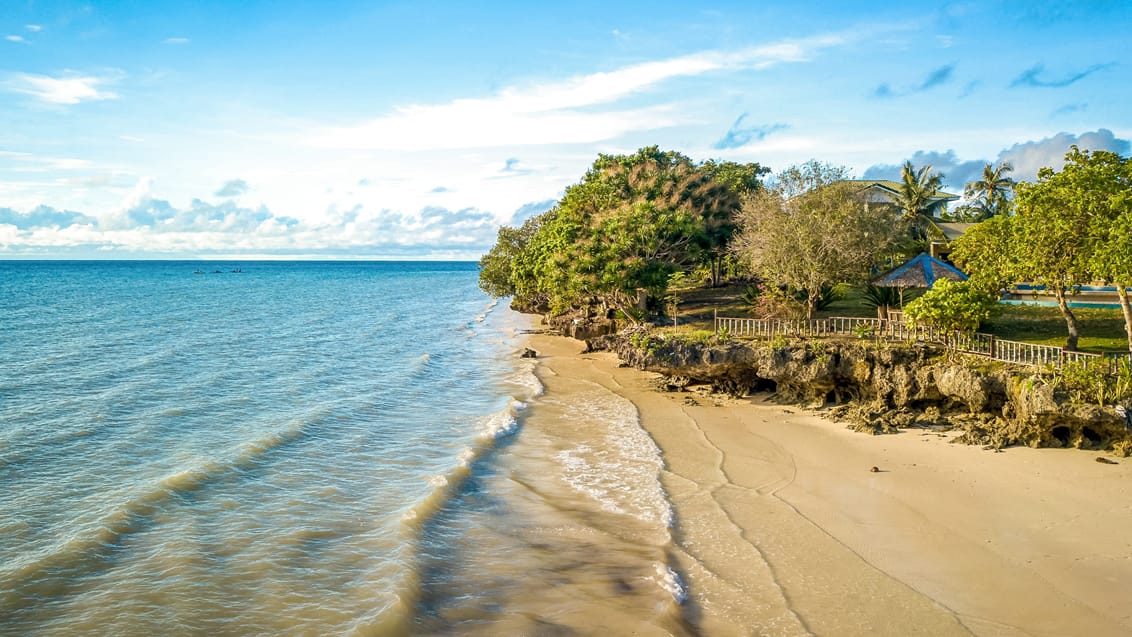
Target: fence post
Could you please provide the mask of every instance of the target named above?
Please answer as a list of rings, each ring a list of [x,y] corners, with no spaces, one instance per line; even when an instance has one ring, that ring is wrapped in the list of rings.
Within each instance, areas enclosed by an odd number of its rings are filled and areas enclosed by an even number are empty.
[[[717,336],[719,332],[718,317],[718,310],[713,308],[713,324],[714,332]]]
[[[989,356],[992,360],[996,358],[996,343],[994,335],[989,335]]]

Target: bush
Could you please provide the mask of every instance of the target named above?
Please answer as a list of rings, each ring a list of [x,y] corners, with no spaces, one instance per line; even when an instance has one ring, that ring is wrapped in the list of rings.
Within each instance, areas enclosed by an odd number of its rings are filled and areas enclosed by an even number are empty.
[[[995,306],[996,298],[989,294],[977,290],[965,282],[954,282],[947,279],[936,280],[932,288],[904,308],[904,318],[911,326],[927,325],[950,331],[956,331],[969,334],[977,330],[982,321],[990,317],[991,312]]]

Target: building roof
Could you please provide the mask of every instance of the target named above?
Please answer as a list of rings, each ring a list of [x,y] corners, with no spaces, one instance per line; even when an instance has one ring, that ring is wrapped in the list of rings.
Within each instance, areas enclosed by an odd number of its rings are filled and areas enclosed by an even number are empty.
[[[901,186],[900,182],[889,180],[849,180],[850,183],[860,184],[862,189],[875,188],[879,189],[894,195],[899,192]],[[954,194],[938,190],[933,199],[943,199],[947,201],[952,201],[960,199],[959,195]]]
[[[971,223],[947,222],[936,221],[935,224],[944,233],[945,237],[948,241],[953,241],[961,236],[971,227],[977,224]]]
[[[880,275],[871,282],[875,285],[885,287],[920,288],[929,288],[933,286],[935,281],[942,278],[946,278],[955,281],[967,281],[967,275],[948,263],[932,257],[927,253],[921,253],[907,262]]]

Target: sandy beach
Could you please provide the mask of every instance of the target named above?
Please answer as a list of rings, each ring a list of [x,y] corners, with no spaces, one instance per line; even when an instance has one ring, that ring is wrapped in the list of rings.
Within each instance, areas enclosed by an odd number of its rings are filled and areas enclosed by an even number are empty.
[[[662,393],[651,387],[653,375],[619,366],[612,353],[580,354],[585,346],[571,339],[535,334],[529,345],[539,353],[540,375],[550,394],[563,388],[562,378],[583,378],[625,397],[637,407],[642,423],[663,453],[662,485],[675,505],[675,562],[690,594],[684,608],[689,624],[705,635],[1128,635],[1132,627],[1132,459],[1113,465],[1096,462],[1098,454],[1074,450],[1011,448],[1001,453],[949,443],[945,434],[912,430],[880,438],[852,432],[812,411],[767,402],[765,396],[731,399],[690,392]]]

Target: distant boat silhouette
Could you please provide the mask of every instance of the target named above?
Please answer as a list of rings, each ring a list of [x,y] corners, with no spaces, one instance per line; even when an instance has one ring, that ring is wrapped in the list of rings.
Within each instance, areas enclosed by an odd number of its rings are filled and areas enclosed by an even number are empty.
[[[195,274],[204,274],[205,272],[201,270],[196,270],[192,273]]]

